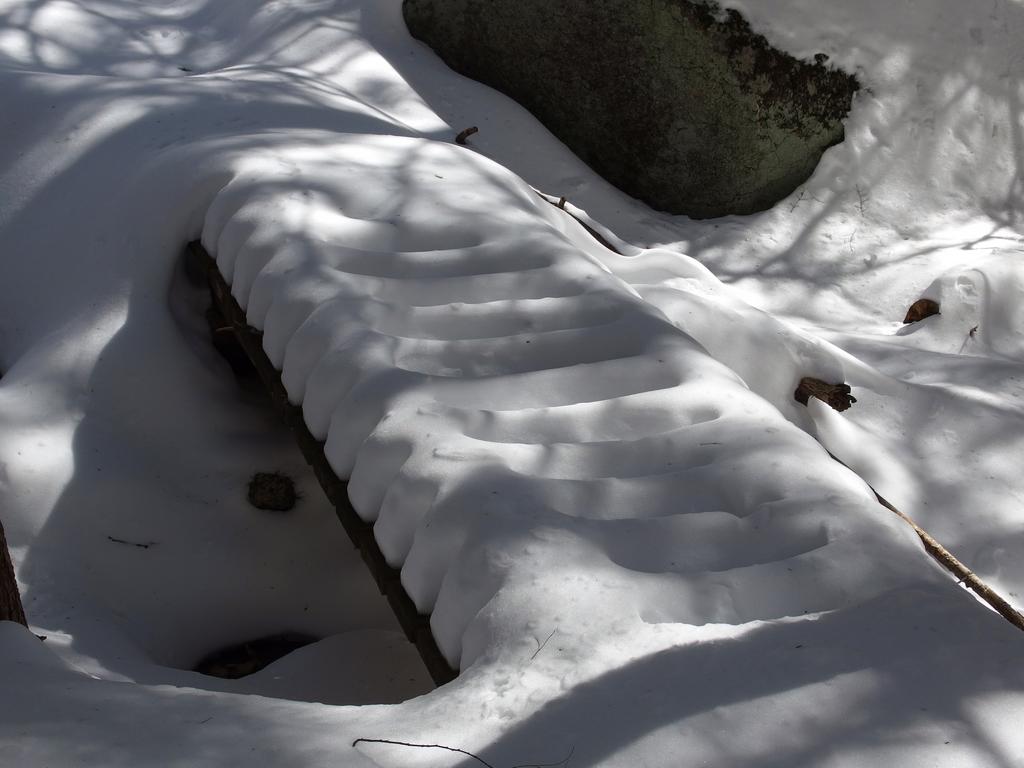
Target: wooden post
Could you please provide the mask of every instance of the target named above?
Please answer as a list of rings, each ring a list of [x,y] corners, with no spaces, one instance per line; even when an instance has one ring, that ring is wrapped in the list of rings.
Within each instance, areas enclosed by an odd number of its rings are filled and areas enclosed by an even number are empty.
[[[27,622],[16,581],[12,562],[10,557],[2,523],[0,521],[0,621],[13,621],[27,627]]]

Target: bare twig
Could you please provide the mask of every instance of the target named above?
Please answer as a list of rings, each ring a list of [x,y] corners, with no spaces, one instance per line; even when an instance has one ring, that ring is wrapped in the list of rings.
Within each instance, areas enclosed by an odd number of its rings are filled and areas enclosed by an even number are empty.
[[[136,547],[140,548],[147,549],[157,544],[155,541],[145,542],[135,542],[122,539],[107,535],[107,539],[112,542]]]
[[[473,126],[465,129],[458,133],[455,138],[455,142],[460,145],[466,145],[469,137],[479,132],[479,127]]]
[[[605,248],[619,255],[622,255],[620,251],[598,231],[584,220],[567,209],[565,196],[560,197],[557,202],[553,201],[550,196],[535,189],[534,191],[546,202],[562,210],[578,222],[587,232],[592,237]]]
[[[519,764],[510,767],[512,768],[557,768],[561,766],[567,766],[574,753],[575,745],[572,745],[566,757],[559,761],[551,763],[539,763]]]
[[[387,739],[357,738],[352,744],[353,747],[360,743],[378,743],[410,747],[419,748],[431,748],[444,750],[465,755],[477,761],[488,768],[495,768],[495,767],[475,754],[462,749],[438,744],[427,744],[413,743]]]
[[[531,657],[531,661],[537,657],[540,652],[546,645],[557,631],[557,627],[551,631],[551,632],[543,642],[539,644],[538,648]]]
[[[898,509],[881,495],[865,480],[867,484],[879,503],[909,524],[918,535],[926,551],[942,566],[956,577],[958,584],[963,584],[1004,618],[1019,629],[1024,630],[1024,616],[993,590],[943,546],[906,514]],[[848,465],[829,451],[830,456],[836,461],[849,469]]]
[[[858,197],[858,206],[860,214],[864,217],[865,211],[865,206],[870,197],[870,194],[863,191],[858,183],[855,187]]]
[[[496,768],[494,766],[475,754],[462,749],[438,744],[425,744],[386,739],[358,738],[351,743],[353,747],[360,743],[376,743],[419,748],[430,748],[439,749],[464,755],[473,759],[488,768]],[[566,766],[574,753],[575,744],[570,749],[566,757],[559,761],[551,763],[527,763],[511,766],[511,768],[558,768]]]
[[[970,329],[965,337],[963,342],[960,347],[957,354],[962,354],[966,348],[970,341],[976,339],[976,335],[980,326],[976,325]]]

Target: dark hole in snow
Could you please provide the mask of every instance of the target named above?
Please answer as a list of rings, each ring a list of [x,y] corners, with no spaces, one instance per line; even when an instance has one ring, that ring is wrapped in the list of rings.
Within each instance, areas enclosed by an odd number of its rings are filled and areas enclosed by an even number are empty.
[[[298,498],[292,478],[282,473],[276,472],[266,473],[258,472],[251,479],[248,486],[248,500],[254,506],[260,509],[275,511],[289,511],[294,507]]]
[[[205,675],[227,679],[238,679],[254,673],[295,650],[315,642],[319,639],[300,633],[289,632],[255,639],[221,649],[207,655],[195,666],[194,671]]]

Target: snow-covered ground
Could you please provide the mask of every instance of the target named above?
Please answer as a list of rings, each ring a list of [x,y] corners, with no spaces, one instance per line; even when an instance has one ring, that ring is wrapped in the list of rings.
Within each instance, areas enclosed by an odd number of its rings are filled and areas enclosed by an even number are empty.
[[[1024,764],[1024,636],[959,587],[927,557],[910,529],[873,500],[866,479],[1019,607],[1024,606],[1024,173],[1024,5],[1011,0],[730,1],[776,44],[801,56],[824,52],[863,82],[842,144],[828,151],[811,181],[767,213],[701,222],[656,213],[607,186],[511,101],[450,71],[403,30],[399,0],[182,0],[175,2],[0,0],[0,510],[32,629],[0,624],[0,765],[480,765],[452,750],[352,741],[386,739],[469,750],[497,768],[521,764],[779,766],[1016,766]],[[285,383],[376,536],[461,677],[434,692],[284,429],[259,397],[239,389],[207,338],[204,289],[188,280],[181,246],[199,236],[218,262]],[[325,638],[240,681],[224,681],[186,671],[212,649],[285,630]],[[278,470],[298,477],[303,500],[287,516],[254,510],[244,497],[251,473]],[[791,399],[803,375],[851,383],[858,403],[843,414]],[[620,247],[616,256],[530,188],[561,196]],[[898,321],[919,296],[940,300],[943,314],[905,328]],[[481,127],[465,149],[450,140],[469,124]]]

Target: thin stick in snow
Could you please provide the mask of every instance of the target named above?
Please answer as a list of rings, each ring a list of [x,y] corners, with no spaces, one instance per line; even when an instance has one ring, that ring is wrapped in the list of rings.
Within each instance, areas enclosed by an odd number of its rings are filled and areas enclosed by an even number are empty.
[[[465,755],[475,760],[488,768],[497,768],[477,755],[462,749],[439,744],[425,744],[386,739],[358,738],[351,743],[353,747],[360,743],[376,743],[410,747],[415,748],[424,748],[439,749]],[[567,765],[575,750],[574,745],[563,760],[551,763],[528,763],[511,766],[511,768],[557,768]]]
[[[972,571],[910,517],[896,507],[883,497],[865,480],[867,484],[879,503],[897,515],[913,528],[921,540],[926,551],[943,567],[957,577],[957,581],[972,590],[985,602],[1004,618],[1019,629],[1024,630],[1024,615],[1017,611],[1003,598],[986,584]],[[848,465],[829,451],[829,457],[850,470]]]
[[[540,653],[557,631],[555,627],[543,642],[539,644],[538,648],[531,657],[531,661],[536,658],[539,653]]]

